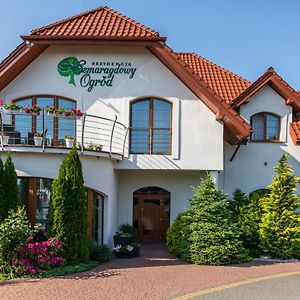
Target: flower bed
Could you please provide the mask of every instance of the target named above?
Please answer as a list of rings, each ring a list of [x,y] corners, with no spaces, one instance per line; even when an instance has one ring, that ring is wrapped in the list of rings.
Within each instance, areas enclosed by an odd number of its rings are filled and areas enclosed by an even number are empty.
[[[33,237],[29,237],[26,244],[22,249],[17,250],[15,259],[13,259],[12,264],[13,271],[17,276],[26,275],[35,275],[40,272],[44,270],[48,270],[60,266],[65,262],[61,255],[63,243],[61,241],[54,239],[50,239],[46,241],[40,242],[35,242]]]

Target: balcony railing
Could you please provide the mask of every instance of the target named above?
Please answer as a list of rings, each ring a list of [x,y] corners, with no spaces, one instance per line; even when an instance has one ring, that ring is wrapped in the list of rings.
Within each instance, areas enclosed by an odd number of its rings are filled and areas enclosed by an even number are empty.
[[[50,115],[43,109],[39,115],[28,113],[11,111],[2,109],[0,112],[1,133],[0,134],[0,145],[3,151],[6,146],[15,147],[21,146],[26,147],[39,147],[44,151],[48,148],[71,148],[74,144],[82,153],[86,151],[105,152],[112,156],[112,154],[125,155],[127,147],[128,128],[117,120],[117,116],[113,119],[106,118],[88,114],[84,114],[80,117],[66,117],[62,115]]]

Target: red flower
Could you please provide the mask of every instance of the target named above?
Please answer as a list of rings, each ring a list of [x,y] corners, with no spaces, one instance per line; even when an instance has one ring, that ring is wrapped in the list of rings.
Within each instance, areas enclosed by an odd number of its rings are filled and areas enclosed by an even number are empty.
[[[2,99],[0,99],[0,106],[3,106],[4,102],[4,100]]]

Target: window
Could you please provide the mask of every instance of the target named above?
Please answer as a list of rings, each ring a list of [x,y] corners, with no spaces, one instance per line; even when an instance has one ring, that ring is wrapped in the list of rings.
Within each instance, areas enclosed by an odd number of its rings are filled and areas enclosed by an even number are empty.
[[[76,121],[74,120],[49,116],[48,116],[46,112],[44,116],[45,120],[45,130],[47,130],[46,138],[47,145],[60,145],[63,141],[65,135],[75,136],[76,125]],[[20,134],[21,143],[29,144],[33,144],[33,134],[37,132],[43,132],[43,127],[42,114],[39,116],[13,115],[13,120],[14,130]],[[76,101],[60,97],[54,96],[35,96],[13,101],[22,106],[31,106],[34,104],[42,108],[46,108],[47,106],[57,108],[61,107],[67,109],[76,108]]]
[[[52,198],[52,179],[31,177],[24,177],[17,180],[21,202],[25,207],[31,225],[40,224],[42,230],[48,231],[48,223],[49,211]],[[103,231],[104,209],[104,197],[100,194],[91,189],[87,188],[86,191],[87,199],[88,221],[88,235],[95,243],[99,245],[103,244]]]
[[[251,124],[253,132],[252,133],[251,137],[251,141],[261,141],[266,142],[275,141],[279,141],[280,133],[280,118],[274,114],[270,113],[262,112],[264,113],[259,113],[252,116],[251,119]]]
[[[104,197],[101,195],[93,191],[93,195],[92,214],[92,238],[94,242],[98,245],[101,245],[103,242],[103,217]]]
[[[131,104],[131,119],[130,124],[131,128],[130,145],[130,153],[143,154],[171,154],[171,126],[172,104],[164,100],[159,99],[149,98],[150,99],[137,100]]]

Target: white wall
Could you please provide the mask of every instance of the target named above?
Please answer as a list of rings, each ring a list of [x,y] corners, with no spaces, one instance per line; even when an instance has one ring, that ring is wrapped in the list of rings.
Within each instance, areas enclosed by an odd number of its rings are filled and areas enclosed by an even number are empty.
[[[117,176],[113,168],[113,160],[106,158],[100,158],[89,156],[80,156],[82,164],[85,187],[91,188],[105,195],[104,227],[104,243],[111,243],[112,234],[117,228],[117,186],[118,188]],[[58,171],[62,161],[65,155],[57,154],[35,153],[22,153],[18,152],[16,153],[12,153],[12,157],[18,176],[31,177],[40,177],[53,179],[57,177]],[[5,159],[5,153],[1,152],[1,157],[4,162]]]
[[[154,186],[162,188],[171,193],[171,205],[170,218],[172,222],[180,212],[184,211],[188,206],[188,200],[193,196],[192,186],[197,186],[200,182],[200,178],[204,176],[204,172],[198,171],[166,171],[162,170],[148,171],[141,170],[137,171],[131,170],[127,171],[121,170],[118,173],[119,183],[118,224],[128,223],[132,223],[133,201],[133,192],[143,187]]]
[[[223,170],[223,124],[215,120],[215,116],[179,79],[145,48],[136,47],[72,46],[51,46],[0,93],[0,97],[7,101],[28,95],[53,94],[68,97],[78,101],[78,108],[91,114],[113,118],[117,115],[119,121],[128,126],[129,122],[129,105],[130,101],[137,98],[150,96],[163,98],[173,102],[173,140],[172,155],[166,156],[132,155],[116,167],[122,169],[174,169]],[[76,87],[68,83],[69,78],[60,76],[57,70],[57,65],[64,57],[75,56],[79,59],[84,59],[91,63],[93,61],[124,61],[131,62],[133,67],[138,68],[132,80],[123,75],[116,76],[111,87],[96,87],[89,93],[86,88],[81,87],[78,81],[80,77],[75,77]]]
[[[281,132],[280,137],[281,143],[260,143],[250,142],[246,145],[241,146],[232,162],[229,161],[237,146],[232,146],[225,142],[224,149],[224,165],[225,171],[220,175],[223,186],[228,193],[232,193],[235,188],[239,188],[248,193],[256,189],[265,188],[271,183],[274,172],[274,167],[277,165],[280,158],[285,152],[289,152],[291,155],[288,161],[294,166],[295,174],[300,175],[300,147],[294,145],[288,132],[289,124],[292,120],[292,107],[286,104],[285,100],[272,89],[268,85],[252,96],[248,104],[241,106],[240,113],[249,123],[251,115],[260,112],[271,112],[281,116]]]

